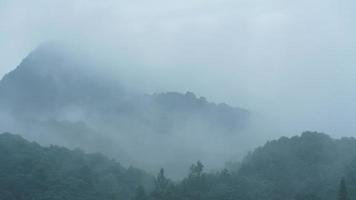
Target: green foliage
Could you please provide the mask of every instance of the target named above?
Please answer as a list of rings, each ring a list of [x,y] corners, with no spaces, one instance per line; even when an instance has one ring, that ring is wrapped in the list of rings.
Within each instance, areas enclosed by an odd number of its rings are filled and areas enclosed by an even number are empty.
[[[155,188],[156,186],[155,190],[159,192],[159,191],[163,191],[166,190],[170,183],[170,181],[166,178],[164,173],[164,169],[162,168],[157,176],[157,178],[155,180]]]
[[[151,194],[151,199],[162,200],[170,199],[174,199],[173,194],[173,186],[174,188],[172,181],[171,181],[165,177],[164,171],[163,167],[159,172],[155,180],[155,186],[154,190]]]
[[[323,133],[305,132],[301,136],[289,138],[283,137],[278,140],[269,142],[248,155],[240,164],[234,165],[237,169],[225,169],[212,173],[204,172],[204,165],[199,161],[191,166],[188,175],[179,182],[173,182],[165,176],[165,172],[162,168],[154,179],[137,169],[133,168],[125,169],[118,163],[98,154],[85,154],[79,150],[71,151],[67,149],[53,146],[46,148],[40,146],[35,143],[29,143],[20,137],[7,134],[0,135],[0,199],[13,200],[60,200],[64,199],[75,200],[118,200],[122,199],[141,200],[336,200],[347,200],[356,199],[356,140],[351,138],[333,139]],[[146,187],[153,182],[153,189],[146,192]],[[340,181],[340,177],[345,177]]]
[[[149,200],[213,200],[220,199],[229,200],[236,199],[237,195],[234,195],[238,193],[234,191],[236,188],[233,184],[233,180],[231,175],[229,171],[225,170],[216,173],[208,174],[204,172],[204,167],[202,163],[198,161],[197,163],[192,165],[189,173],[187,177],[183,179],[180,183],[175,184],[171,181],[162,176],[164,171],[161,170],[156,179],[156,183],[159,180],[165,180],[163,181],[159,181],[164,183],[164,187],[161,187],[160,184],[156,184],[156,190],[149,195]]]
[[[203,164],[199,162],[191,166],[189,175],[180,182],[170,187],[171,197],[164,196],[158,199],[173,200],[253,200],[335,200],[338,194],[339,200],[351,199],[355,199],[356,183],[356,139],[345,138],[336,140],[324,134],[312,132],[305,132],[301,136],[289,138],[283,137],[278,140],[269,142],[264,146],[256,149],[253,153],[251,153],[238,165],[235,165],[239,168],[230,170],[225,169],[219,172],[213,173],[205,173]],[[348,183],[348,187],[353,188],[349,195],[346,191],[346,180]],[[338,185],[340,178],[344,176],[348,178]],[[157,200],[155,195],[150,195],[150,199]]]
[[[278,140],[269,142],[263,147],[258,148],[243,161],[236,176],[244,180],[248,188],[245,195],[252,199],[272,199],[276,200],[293,199],[303,197],[303,199],[335,199],[337,192],[339,179],[346,174],[345,169],[356,155],[356,139],[345,139],[335,140],[324,134],[312,132],[304,132],[301,136],[289,138],[283,137]]]
[[[63,148],[54,146],[48,147],[42,147],[35,143],[28,142],[19,136],[8,134],[0,134],[0,199],[9,200],[13,199],[20,200],[61,200],[65,199],[72,200],[119,200],[121,199],[126,200],[132,197],[136,188],[140,185],[146,185],[150,184],[152,180],[150,176],[139,170],[133,168],[125,169],[118,163],[99,154],[86,154],[77,149],[73,151]]]

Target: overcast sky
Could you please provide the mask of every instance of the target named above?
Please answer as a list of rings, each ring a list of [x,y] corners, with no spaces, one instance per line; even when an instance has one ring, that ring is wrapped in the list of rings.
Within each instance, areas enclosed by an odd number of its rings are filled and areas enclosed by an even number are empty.
[[[356,135],[356,36],[356,1],[352,0],[177,0],[153,0],[147,1],[129,0],[0,0],[0,77],[15,68],[30,51],[44,41],[53,40],[79,41],[103,58],[110,60],[117,68],[112,68],[113,73],[124,74],[126,79],[148,92],[172,90],[183,91],[191,91],[217,102],[226,102],[236,106],[241,106],[276,119],[276,123],[289,128],[291,131],[314,130],[324,131],[334,135]]]

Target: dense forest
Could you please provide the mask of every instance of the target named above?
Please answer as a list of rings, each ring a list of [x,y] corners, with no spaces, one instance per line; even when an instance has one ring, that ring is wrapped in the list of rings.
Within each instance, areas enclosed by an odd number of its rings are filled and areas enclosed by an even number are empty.
[[[278,140],[274,140],[259,148],[245,157],[241,163],[232,168],[213,173],[205,173],[203,164],[199,162],[191,166],[189,175],[182,181],[176,184],[164,177],[164,172],[162,169],[156,179],[156,186],[154,191],[148,195],[144,196],[142,190],[137,190],[136,199],[171,200],[175,199],[180,200],[231,200],[235,199],[248,200],[309,200],[356,199],[356,140],[352,138],[345,138],[337,140],[331,138],[325,134],[313,132],[306,132],[301,135],[290,138],[283,137]]]
[[[69,150],[58,146],[44,147],[27,141],[19,136],[6,133],[0,135],[0,199],[13,200],[31,199],[29,200],[62,199],[77,200],[88,199],[117,200],[121,199],[144,200],[231,200],[235,199],[248,200],[286,200],[309,200],[356,199],[356,139],[350,138],[334,139],[325,134],[313,132],[306,132],[299,136],[288,138],[284,137],[268,142],[247,155],[240,163],[230,164],[220,171],[204,171],[204,164],[198,161],[190,167],[188,175],[179,181],[169,179],[165,174],[165,169],[161,169],[155,178],[141,170],[131,167],[127,169],[123,167],[117,162],[99,154],[86,154],[79,150]]]
[[[100,154],[86,154],[79,150],[69,150],[58,146],[42,147],[36,143],[31,143],[19,136],[5,133],[0,135],[0,200],[98,200],[129,199],[139,185],[142,185],[148,188],[152,182],[153,177],[140,170],[131,167],[125,168],[115,161],[111,160]]]

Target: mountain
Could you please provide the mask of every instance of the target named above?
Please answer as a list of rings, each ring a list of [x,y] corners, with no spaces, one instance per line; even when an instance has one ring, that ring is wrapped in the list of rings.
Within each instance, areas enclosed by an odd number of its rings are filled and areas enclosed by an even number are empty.
[[[154,170],[159,166],[172,166],[177,165],[177,169],[184,168],[178,165],[183,158],[186,165],[197,159],[216,163],[216,158],[227,159],[226,152],[230,152],[230,147],[235,147],[239,144],[244,144],[244,131],[249,122],[250,114],[247,110],[230,106],[226,104],[217,104],[209,102],[203,97],[198,97],[192,92],[183,93],[171,92],[152,94],[142,94],[110,76],[110,72],[106,72],[104,67],[88,57],[60,45],[50,43],[40,46],[28,55],[16,69],[6,74],[0,82],[0,131],[6,131],[18,133],[26,133],[24,137],[35,140],[43,144],[57,144],[69,147],[79,147],[90,152],[101,152],[112,157],[120,158],[123,163],[141,166],[151,165]],[[227,148],[220,148],[227,143]]]
[[[119,100],[123,93],[123,88],[112,82],[108,81],[108,78],[98,75],[97,71],[94,71],[91,61],[78,58],[80,56],[67,51],[63,47],[50,43],[39,47],[28,55],[17,68],[4,76],[0,83],[0,101],[4,108],[20,117],[28,117],[32,118],[37,115],[48,115],[53,116],[53,114],[60,115],[57,111],[71,106],[90,107],[91,109],[102,106],[107,106],[111,102]]]
[[[166,180],[164,186],[156,189],[150,194],[151,200],[165,199],[176,200],[211,200],[222,199],[231,200],[235,199],[250,200],[317,200],[356,199],[356,139],[352,138],[348,138],[334,139],[323,133],[311,132],[306,132],[299,136],[295,136],[290,138],[284,137],[277,140],[270,141],[263,146],[256,149],[234,168],[214,173],[208,173],[204,172],[204,165],[199,162],[191,166],[190,171],[187,177],[177,184],[173,184]],[[344,188],[342,193],[348,198],[338,198],[340,188]]]
[[[111,160],[100,154],[86,154],[79,150],[70,150],[59,146],[42,147],[36,143],[27,141],[20,136],[7,133],[2,133],[0,137],[0,199],[13,200],[35,200],[54,199],[93,200],[100,199],[105,200],[118,199],[129,200],[138,186],[142,185],[149,189],[153,183],[153,177],[140,170],[133,168],[124,168],[118,162]]]

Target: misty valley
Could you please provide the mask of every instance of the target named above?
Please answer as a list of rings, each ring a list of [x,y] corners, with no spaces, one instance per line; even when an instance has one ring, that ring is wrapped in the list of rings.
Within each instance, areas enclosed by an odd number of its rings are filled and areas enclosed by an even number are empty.
[[[260,131],[270,129],[254,111],[221,103],[212,103],[204,97],[198,97],[192,92],[167,92],[148,94],[135,89],[125,83],[97,70],[96,62],[87,57],[75,53],[58,44],[47,43],[38,47],[25,58],[18,67],[4,76],[0,83],[0,131],[5,132],[0,135],[0,200],[185,200],[311,200],[356,199],[356,139],[350,137],[334,138],[322,133],[308,131],[289,137],[270,138],[257,143],[255,138],[263,138]]]

